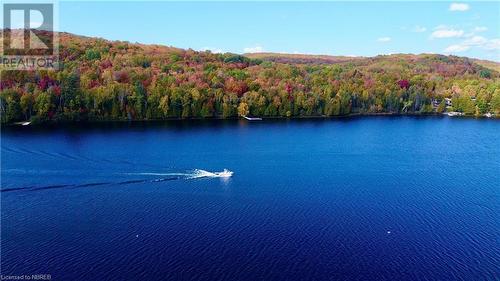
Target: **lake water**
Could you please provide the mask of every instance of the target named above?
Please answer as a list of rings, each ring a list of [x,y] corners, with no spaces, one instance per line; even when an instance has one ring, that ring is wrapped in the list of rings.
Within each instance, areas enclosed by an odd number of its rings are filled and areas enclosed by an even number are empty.
[[[450,118],[370,117],[349,119],[276,121],[201,121],[136,124],[114,124],[46,129],[26,128],[3,128],[1,140],[1,219],[2,275],[51,274],[53,280],[499,280],[500,251],[499,247],[500,121]],[[232,178],[196,177],[195,168],[217,173],[225,168],[235,172]]]

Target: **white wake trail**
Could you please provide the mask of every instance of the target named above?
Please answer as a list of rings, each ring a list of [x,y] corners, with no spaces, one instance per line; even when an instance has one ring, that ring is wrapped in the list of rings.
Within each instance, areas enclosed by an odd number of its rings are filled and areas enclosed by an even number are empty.
[[[160,176],[186,176],[186,177],[191,175],[193,174],[187,173],[164,173],[146,172],[143,172],[139,173],[126,173],[129,175],[143,175]]]
[[[204,177],[213,178],[217,178],[215,177],[223,178],[227,178],[232,176],[233,174],[233,172],[226,169],[225,169],[221,172],[211,172],[204,170],[199,169],[195,169],[194,172],[193,176],[189,177],[190,178],[192,179],[197,178],[206,178]]]
[[[129,173],[126,174],[130,175],[134,175],[157,176],[174,176],[183,177],[186,179],[209,178],[227,178],[232,176],[233,172],[226,169],[225,169],[221,172],[212,172],[200,169],[196,169],[189,173],[165,173],[151,172]]]

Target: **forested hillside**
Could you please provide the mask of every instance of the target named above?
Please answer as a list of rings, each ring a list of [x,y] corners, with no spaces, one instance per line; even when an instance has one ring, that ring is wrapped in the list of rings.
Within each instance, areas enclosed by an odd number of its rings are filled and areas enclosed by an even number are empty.
[[[481,61],[460,57],[437,55],[396,55],[361,58],[294,55],[254,54],[245,56],[233,54],[218,54],[154,45],[146,45],[84,37],[60,32],[60,71],[1,71],[0,98],[1,121],[5,123],[27,120],[39,121],[120,120],[137,120],[183,118],[231,118],[243,115],[266,117],[334,116],[354,114],[392,113],[403,114],[427,114],[455,111],[478,116],[490,112],[498,116],[500,112],[500,73],[494,69],[499,63]],[[451,107],[446,105],[445,98],[451,99]]]

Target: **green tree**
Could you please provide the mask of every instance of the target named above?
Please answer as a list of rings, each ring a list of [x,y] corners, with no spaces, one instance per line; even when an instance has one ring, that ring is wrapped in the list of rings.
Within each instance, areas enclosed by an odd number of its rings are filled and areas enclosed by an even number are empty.
[[[496,89],[493,94],[491,100],[491,110],[494,114],[499,115],[500,113],[500,89]]]
[[[11,122],[15,121],[20,120],[22,114],[20,104],[20,99],[18,94],[16,90],[8,89],[10,90],[5,90],[0,93],[0,111],[3,123]]]
[[[43,92],[39,94],[38,94],[35,99],[35,109],[37,113],[37,116],[43,120],[48,118],[48,113],[52,110],[53,106],[52,104],[51,97],[48,93],[44,92]]]
[[[23,94],[20,99],[20,104],[21,110],[24,115],[25,119],[28,120],[31,118],[33,106],[35,101],[33,95],[28,93],[24,94]]]

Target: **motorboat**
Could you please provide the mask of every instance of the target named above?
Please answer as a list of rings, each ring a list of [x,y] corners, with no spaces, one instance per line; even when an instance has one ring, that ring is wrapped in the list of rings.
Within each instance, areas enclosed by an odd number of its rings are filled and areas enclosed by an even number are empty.
[[[225,177],[223,178],[231,177],[233,174],[233,172],[226,169],[225,169],[221,172],[215,172],[214,174],[218,177]]]

